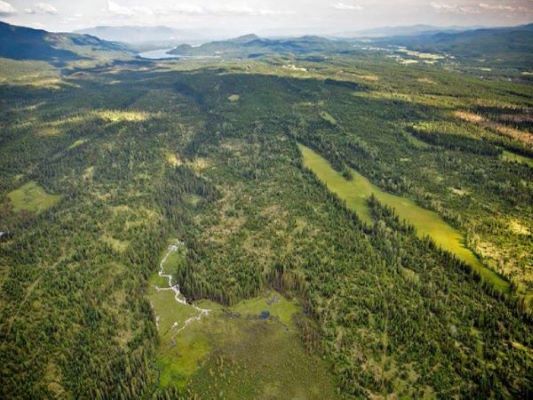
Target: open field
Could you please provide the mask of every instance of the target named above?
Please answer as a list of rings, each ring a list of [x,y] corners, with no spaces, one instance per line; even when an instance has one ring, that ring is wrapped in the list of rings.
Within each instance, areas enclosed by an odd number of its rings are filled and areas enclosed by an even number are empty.
[[[504,151],[502,155],[503,160],[512,162],[521,163],[529,166],[533,168],[533,159],[529,157],[519,155],[508,151]]]
[[[322,399],[324,395],[329,399],[337,398],[331,375],[326,362],[306,352],[301,342],[293,319],[296,314],[301,313],[301,307],[296,300],[290,301],[277,292],[268,291],[257,297],[242,301],[231,307],[224,307],[212,301],[198,301],[199,307],[210,310],[209,314],[187,325],[187,319],[195,317],[198,313],[193,307],[177,302],[172,291],[155,289],[168,287],[165,279],[154,273],[151,279],[148,297],[155,313],[160,342],[158,349],[157,364],[159,371],[159,385],[163,388],[175,387],[201,399],[210,399],[219,397],[235,399],[283,399],[287,398]],[[177,252],[170,255],[164,265],[168,269],[174,269],[184,262],[183,253]]]
[[[411,200],[387,193],[381,190],[352,168],[351,173],[354,179],[348,180],[332,168],[328,161],[309,148],[299,144],[303,157],[304,165],[316,174],[321,181],[334,193],[344,200],[349,208],[355,211],[365,223],[372,224],[373,220],[368,207],[368,199],[372,194],[382,203],[393,208],[399,217],[415,227],[417,234],[421,237],[428,236],[440,247],[450,252],[470,266],[485,280],[491,284],[499,291],[503,293],[510,293],[510,284],[481,263],[469,249],[464,246],[464,237],[434,212],[424,209],[416,204]]]
[[[35,182],[28,182],[19,188],[9,193],[8,196],[12,203],[15,211],[28,211],[36,213],[42,212],[58,203],[61,197],[61,196],[46,193],[44,189]]]

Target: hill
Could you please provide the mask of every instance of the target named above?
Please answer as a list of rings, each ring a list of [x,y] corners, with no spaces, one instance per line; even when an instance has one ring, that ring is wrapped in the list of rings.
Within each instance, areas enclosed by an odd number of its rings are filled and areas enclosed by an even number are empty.
[[[434,34],[423,34],[415,36],[402,36],[377,40],[376,42],[382,44],[388,44],[405,46],[413,50],[425,52],[435,52],[452,54],[461,59],[471,60],[480,58],[498,61],[502,64],[511,65],[517,67],[522,66],[530,69],[533,62],[533,24],[523,26],[500,28],[479,29],[470,31],[452,33],[442,32]]]
[[[210,42],[197,47],[186,45],[180,46],[170,52],[172,54],[186,56],[208,56],[254,58],[262,55],[271,54],[298,54],[321,53],[338,52],[347,50],[351,48],[351,44],[347,42],[338,40],[332,40],[317,36],[305,36],[294,38],[288,38],[274,39],[262,38],[253,34],[243,36],[228,40]]]
[[[451,33],[454,32],[460,32],[470,30],[475,28],[452,26],[446,27],[442,27],[420,24],[419,25],[405,26],[393,26],[381,27],[357,31],[340,33],[336,36],[343,37],[362,37],[375,38],[399,36],[414,36],[424,34],[433,34],[445,32]]]
[[[93,59],[97,57],[112,57],[117,58],[121,55],[124,57],[128,51],[126,47],[116,43],[105,41],[89,35],[65,33],[53,33],[42,30],[16,26],[0,22],[0,57],[16,60],[26,60],[45,61],[55,65],[63,65],[70,61]]]

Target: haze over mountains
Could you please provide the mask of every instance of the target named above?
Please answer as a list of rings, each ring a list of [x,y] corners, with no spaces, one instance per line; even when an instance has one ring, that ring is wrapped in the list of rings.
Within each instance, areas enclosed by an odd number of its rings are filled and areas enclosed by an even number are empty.
[[[256,58],[275,53],[284,54],[332,54],[353,53],[359,47],[369,42],[376,46],[393,50],[399,46],[412,50],[453,56],[470,62],[483,63],[482,57],[491,56],[497,62],[527,71],[533,61],[533,24],[515,27],[474,29],[466,31],[454,31],[450,27],[445,31],[431,32],[432,27],[423,25],[361,32],[361,37],[343,38],[329,38],[318,36],[309,36],[282,38],[266,38],[251,34],[225,40],[210,41],[192,40],[193,32],[185,30],[181,31],[165,27],[101,27],[85,30],[78,33],[51,33],[41,30],[14,26],[0,22],[0,31],[3,39],[0,43],[0,56],[15,59],[45,60],[54,63],[67,60],[82,59],[95,52],[105,56],[114,52],[120,53],[122,57],[134,57],[134,49],[174,47],[170,53],[176,56],[195,57]],[[391,36],[378,36],[387,34]]]
[[[104,40],[115,41],[133,44],[153,43],[156,42],[169,43],[173,42],[177,44],[186,43],[192,44],[209,41],[226,39],[229,36],[221,32],[214,34],[208,34],[204,30],[178,29],[165,26],[98,26],[74,31],[77,33],[92,35]],[[462,27],[456,26],[442,27],[421,24],[410,26],[394,26],[344,32],[327,35],[327,37],[357,38],[362,37],[374,38],[396,36],[407,36],[423,34],[433,34],[441,32],[459,32],[480,28],[478,27]],[[271,32],[266,32],[259,35],[271,38],[282,37],[289,37],[289,35],[282,35]]]
[[[76,33],[93,35],[104,40],[122,42],[131,44],[162,43],[171,43],[175,44],[187,42],[190,43],[196,43],[200,41],[213,40],[214,37],[206,34],[204,30],[178,29],[172,28],[165,26],[156,26],[152,27],[140,26],[96,26],[98,27],[89,28],[76,31]]]
[[[64,62],[91,57],[98,53],[101,55],[105,53],[112,54],[116,57],[118,53],[123,53],[127,50],[124,45],[117,43],[106,41],[93,36],[71,33],[52,33],[42,30],[24,27],[14,26],[0,21],[0,57],[8,58],[18,60],[34,60],[47,61],[53,64],[60,64]]]
[[[470,30],[478,29],[481,27],[475,26],[464,27],[458,26],[451,26],[443,27],[421,24],[408,26],[390,26],[361,30],[357,30],[349,32],[342,32],[336,35],[340,37],[362,37],[375,38],[397,36],[411,36],[423,34],[433,34],[443,32],[462,32]]]

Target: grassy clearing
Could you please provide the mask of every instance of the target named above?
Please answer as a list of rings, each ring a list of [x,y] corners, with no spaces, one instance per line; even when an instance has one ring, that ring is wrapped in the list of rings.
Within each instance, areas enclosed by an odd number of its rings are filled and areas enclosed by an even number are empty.
[[[533,159],[523,156],[507,151],[503,151],[502,156],[502,160],[510,162],[514,162],[529,165],[527,166],[533,167]]]
[[[277,321],[224,317],[205,323],[210,325],[211,338],[216,344],[216,348],[192,379],[189,387],[192,393],[203,399],[213,399],[217,398],[232,399],[331,399],[337,398],[332,380],[327,371],[327,366],[320,358],[306,353],[298,337],[285,329]]]
[[[277,292],[269,291],[255,298],[242,301],[232,307],[227,308],[210,301],[201,301],[197,305],[211,310],[209,315],[188,325],[185,329],[178,331],[187,319],[198,314],[193,308],[176,302],[172,291],[158,291],[155,287],[168,287],[168,282],[155,273],[151,278],[148,296],[156,315],[160,342],[157,358],[159,373],[159,385],[164,388],[172,386],[203,399],[221,398],[242,399],[254,398],[277,399],[296,398],[309,399],[336,398],[334,381],[324,361],[318,357],[307,353],[302,344],[293,321],[294,315],[301,312],[301,307],[296,300],[288,300]],[[170,254],[165,265],[165,272],[172,271],[184,261],[184,252]]]
[[[267,311],[272,317],[279,318],[280,322],[290,328],[293,326],[292,319],[293,315],[300,311],[300,305],[295,300],[289,301],[284,297],[275,292],[268,292],[262,296],[240,302],[230,309],[235,312],[247,317],[258,317],[261,313]]]
[[[30,181],[19,188],[9,193],[8,196],[11,201],[16,212],[25,211],[33,212],[37,214],[53,206],[59,202],[61,196],[57,195],[53,195],[46,193],[44,189],[35,182]]]
[[[384,192],[374,185],[367,179],[354,170],[351,169],[353,180],[347,181],[343,176],[332,168],[329,162],[312,150],[300,144],[300,149],[303,155],[304,165],[315,173],[321,181],[325,183],[328,188],[346,202],[348,207],[356,212],[363,221],[368,224],[373,223],[367,203],[368,196],[373,195],[382,203],[393,208],[400,218],[414,226],[419,237],[429,236],[438,246],[450,252],[470,266],[485,280],[491,283],[500,292],[507,293],[510,289],[510,284],[497,274],[484,266],[472,252],[464,246],[464,238],[459,232],[449,225],[436,213],[425,209],[417,205],[411,200]]]
[[[123,253],[127,249],[129,245],[129,241],[122,241],[112,237],[108,235],[104,235],[103,237],[102,235],[102,241],[103,241],[113,248],[116,252]]]
[[[335,126],[337,125],[337,121],[336,120],[332,115],[325,111],[320,111],[320,113],[319,114],[322,119],[332,125]]]
[[[96,113],[98,118],[108,122],[141,122],[146,120],[150,118],[150,113],[142,112],[130,111],[108,110],[100,111]]]
[[[79,139],[74,142],[68,147],[68,150],[71,150],[80,146],[88,142],[88,139]]]
[[[426,149],[432,147],[429,144],[417,138],[410,133],[408,132],[402,132],[402,134],[409,144],[413,147],[417,149]]]
[[[37,88],[52,89],[59,89],[64,82],[61,80],[61,76],[58,69],[54,68],[48,62],[32,60],[30,61],[12,60],[7,58],[0,58],[0,83],[12,85],[29,85]]]
[[[420,52],[406,49],[402,48],[397,51],[403,53],[409,56],[416,57],[420,59],[427,60],[441,60],[445,58],[444,56],[437,54]]]

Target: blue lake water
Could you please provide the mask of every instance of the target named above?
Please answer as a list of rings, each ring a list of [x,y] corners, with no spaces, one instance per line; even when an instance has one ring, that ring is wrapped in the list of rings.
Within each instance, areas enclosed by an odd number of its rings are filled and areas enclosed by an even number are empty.
[[[169,51],[173,50],[173,48],[168,48],[166,49],[160,49],[144,52],[138,54],[141,58],[157,60],[160,59],[166,59],[177,58],[180,56],[172,54],[168,54]]]
[[[139,53],[138,56],[145,59],[157,60],[170,59],[174,59],[178,58],[183,59],[202,59],[221,58],[217,55],[202,55],[194,56],[182,55],[168,54],[174,48],[168,48],[166,49],[160,49]]]

